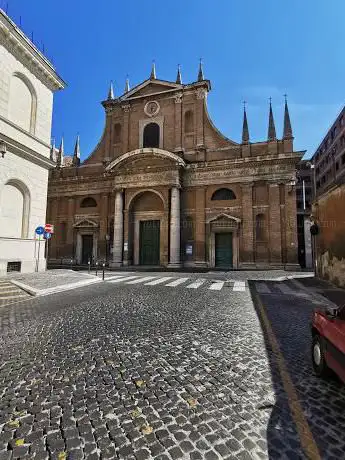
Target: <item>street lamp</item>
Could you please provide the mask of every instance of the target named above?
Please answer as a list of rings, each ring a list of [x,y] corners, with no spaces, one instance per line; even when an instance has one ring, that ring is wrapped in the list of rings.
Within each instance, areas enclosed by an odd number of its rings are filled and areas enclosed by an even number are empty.
[[[0,140],[0,153],[2,158],[4,158],[5,155],[7,151],[7,147],[6,143],[2,140]]]

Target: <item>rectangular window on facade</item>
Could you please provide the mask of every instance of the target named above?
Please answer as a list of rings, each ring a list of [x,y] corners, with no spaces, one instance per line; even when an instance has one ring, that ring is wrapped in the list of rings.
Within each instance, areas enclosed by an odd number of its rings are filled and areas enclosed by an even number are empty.
[[[335,167],[337,172],[339,169],[339,162],[336,162],[336,163]]]
[[[341,158],[342,164],[345,164],[345,154],[343,154]]]

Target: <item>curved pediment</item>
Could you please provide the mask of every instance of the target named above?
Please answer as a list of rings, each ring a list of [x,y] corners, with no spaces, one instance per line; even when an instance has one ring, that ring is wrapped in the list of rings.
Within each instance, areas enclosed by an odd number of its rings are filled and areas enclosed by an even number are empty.
[[[154,157],[169,161],[175,165],[185,167],[185,163],[183,159],[177,155],[171,152],[164,150],[156,148],[141,148],[124,154],[120,156],[114,160],[107,166],[106,171],[110,171],[116,168],[125,163],[129,164],[128,163],[135,160],[143,159],[146,162],[150,157]]]

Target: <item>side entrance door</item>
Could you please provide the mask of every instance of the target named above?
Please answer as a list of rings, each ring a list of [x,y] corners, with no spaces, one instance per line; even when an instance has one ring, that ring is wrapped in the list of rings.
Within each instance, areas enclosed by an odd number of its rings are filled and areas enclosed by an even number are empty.
[[[82,264],[87,264],[88,260],[92,261],[93,249],[93,235],[82,235]]]
[[[215,263],[216,267],[232,268],[233,264],[233,250],[232,233],[231,232],[227,233],[215,233]]]
[[[139,261],[140,265],[160,265],[160,220],[149,220],[147,221],[140,221],[140,256]]]

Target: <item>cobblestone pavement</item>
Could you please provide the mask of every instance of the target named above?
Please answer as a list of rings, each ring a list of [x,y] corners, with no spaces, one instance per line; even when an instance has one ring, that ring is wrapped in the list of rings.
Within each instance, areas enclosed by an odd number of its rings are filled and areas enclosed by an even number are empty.
[[[201,459],[283,459],[304,458],[285,392],[248,289],[244,291],[172,288],[155,286],[102,283],[65,293],[36,299],[0,311],[0,460],[15,458],[46,459]],[[306,298],[301,297],[301,310],[291,303],[291,294],[284,294],[280,289],[278,300],[274,301],[274,287],[270,294],[261,294],[264,301],[268,301],[268,309],[291,371],[296,373],[294,380],[308,411],[322,395],[322,407],[314,413],[327,445],[338,434],[335,450],[325,448],[325,459],[344,451],[340,440],[344,421],[339,414],[339,406],[345,402],[344,392],[337,382],[323,382],[312,377],[306,348],[309,338],[306,321],[310,308]],[[334,399],[327,407],[328,392]],[[335,421],[339,424],[333,429],[331,424]]]
[[[328,304],[327,298],[322,304],[322,295],[313,300],[304,292],[296,291],[292,282],[284,283],[285,295],[282,295],[280,283],[265,283],[255,283],[256,288],[259,293],[283,355],[290,375],[297,391],[304,415],[310,428],[322,459],[345,459],[345,387],[335,376],[327,381],[316,377],[312,374],[311,353],[311,336],[310,325],[313,310],[318,306],[322,307]],[[275,407],[272,414],[274,418],[276,409]],[[279,400],[275,403],[279,405]]]

